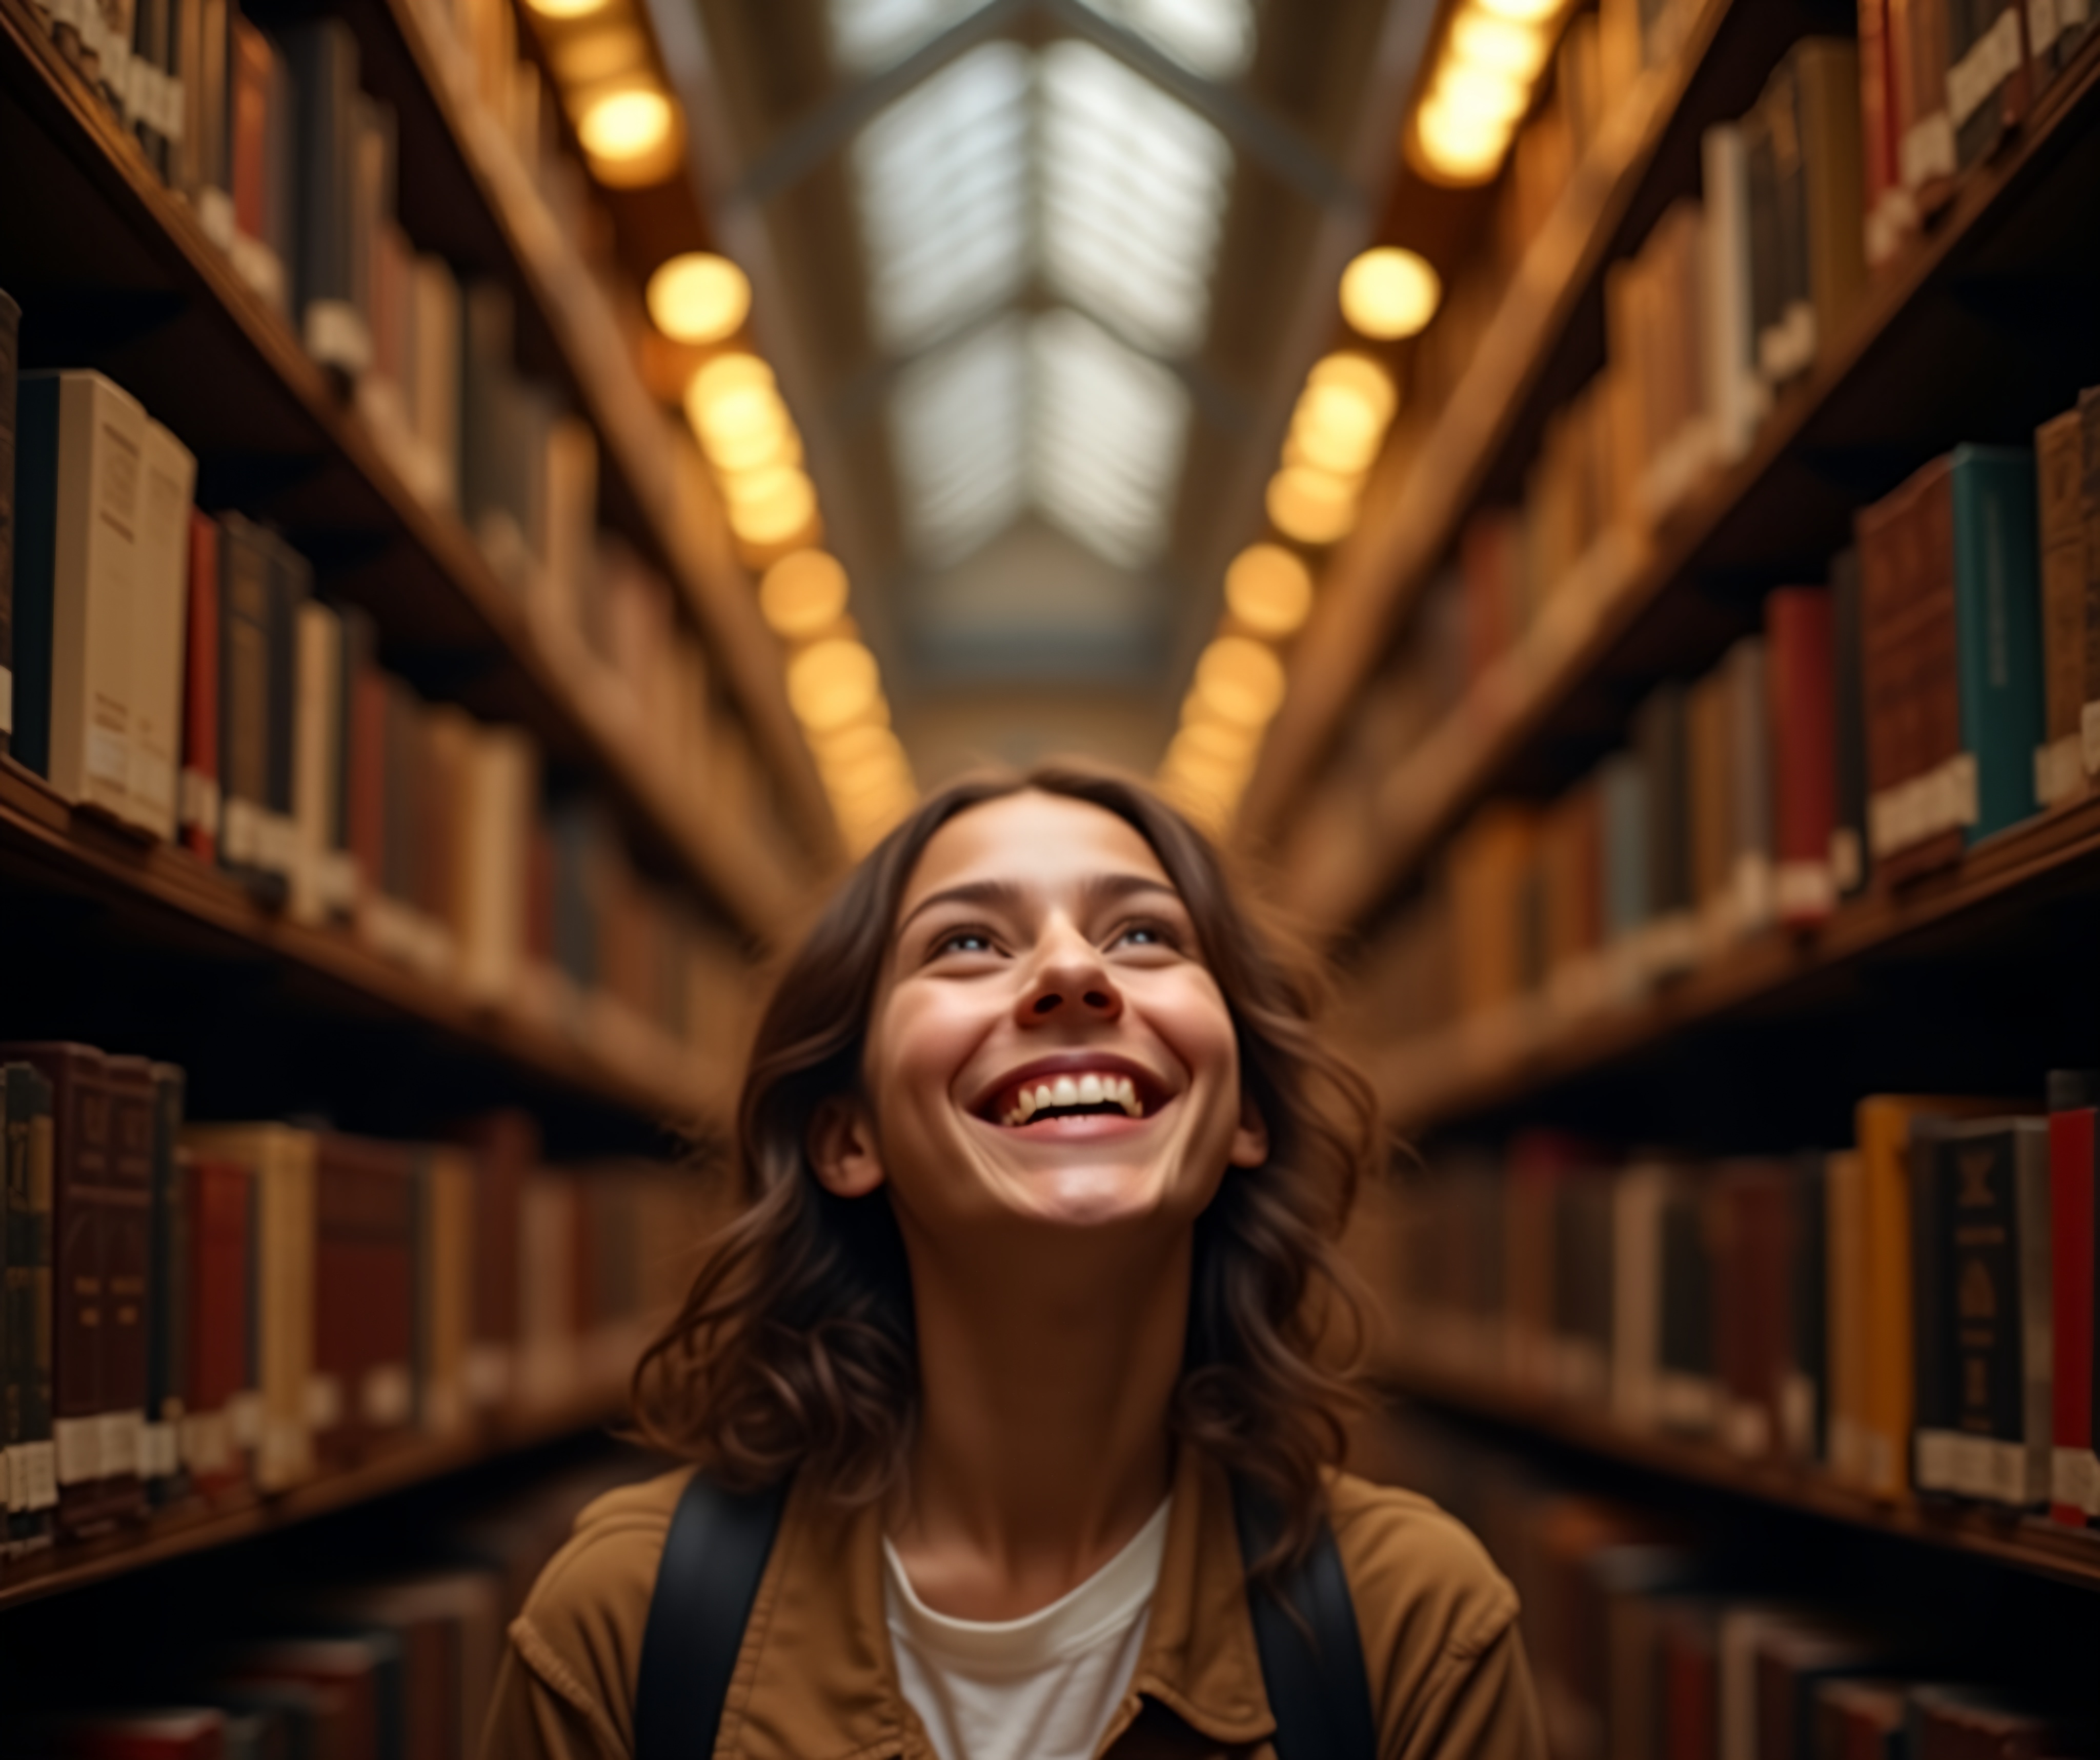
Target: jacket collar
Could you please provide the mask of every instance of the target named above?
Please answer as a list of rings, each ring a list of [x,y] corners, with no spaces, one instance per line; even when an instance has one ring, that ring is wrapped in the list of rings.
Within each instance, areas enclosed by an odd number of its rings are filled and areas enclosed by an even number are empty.
[[[930,1745],[902,1696],[885,1614],[881,1515],[876,1506],[843,1510],[799,1484],[788,1498],[774,1553],[748,1624],[715,1752],[717,1760],[880,1760],[880,1756],[929,1756]],[[1132,1686],[1109,1731],[1110,1747],[1152,1700],[1214,1743],[1248,1746],[1273,1733],[1248,1605],[1229,1478],[1216,1462],[1192,1444],[1180,1448],[1162,1570]]]

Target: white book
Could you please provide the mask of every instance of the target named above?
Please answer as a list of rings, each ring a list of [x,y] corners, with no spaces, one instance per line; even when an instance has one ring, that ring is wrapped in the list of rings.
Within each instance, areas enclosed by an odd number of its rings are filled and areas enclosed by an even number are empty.
[[[145,424],[143,480],[135,543],[135,590],[130,621],[132,745],[126,812],[131,822],[164,840],[174,838],[177,826],[177,778],[181,754],[183,688],[187,624],[189,524],[196,474],[194,458],[168,430],[149,418]]]
[[[1703,197],[1706,234],[1706,370],[1702,390],[1716,462],[1725,467],[1748,453],[1763,414],[1768,395],[1759,377],[1753,314],[1747,153],[1740,129],[1732,123],[1709,126],[1701,138]]]
[[[308,599],[298,606],[296,632],[293,790],[293,856],[290,866],[289,909],[294,921],[317,924],[327,916],[330,904],[328,860],[338,815],[342,728],[342,621],[338,612],[320,602]]]
[[[121,819],[129,816],[132,745],[130,622],[134,604],[148,418],[137,401],[99,373],[24,373],[20,379],[18,418],[17,692],[15,754],[42,773],[61,797]]]

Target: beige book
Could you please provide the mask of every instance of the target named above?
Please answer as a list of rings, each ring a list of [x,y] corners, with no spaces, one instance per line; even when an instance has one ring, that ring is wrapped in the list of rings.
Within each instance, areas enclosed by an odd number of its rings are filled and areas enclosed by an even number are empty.
[[[131,745],[125,815],[131,823],[164,840],[175,835],[187,604],[189,522],[196,475],[195,458],[166,428],[148,418],[145,422],[127,651],[131,678],[130,710]]]
[[[530,736],[513,727],[474,728],[463,755],[460,819],[461,982],[470,998],[479,1002],[502,1002],[515,993],[524,956],[529,842],[538,785],[538,756]]]
[[[338,816],[342,733],[342,621],[334,609],[310,599],[299,604],[296,629],[293,818],[293,851],[290,873],[289,909],[295,920],[310,923],[321,922],[328,909],[328,860]]]
[[[418,1376],[419,1415],[421,1429],[435,1436],[454,1434],[465,1426],[469,1411],[465,1379],[474,1311],[474,1165],[467,1151],[455,1147],[429,1148],[421,1173],[421,1226],[419,1231],[418,1308],[425,1320],[420,1329]]]

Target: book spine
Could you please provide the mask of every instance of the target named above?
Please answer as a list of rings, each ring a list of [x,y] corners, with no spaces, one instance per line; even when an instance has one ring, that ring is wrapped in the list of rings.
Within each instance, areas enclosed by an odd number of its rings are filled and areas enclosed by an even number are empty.
[[[1912,1410],[1911,1484],[1918,1492],[1949,1494],[1967,1489],[1963,1472],[1959,1397],[1961,1379],[1947,1255],[1952,1228],[1951,1173],[1940,1152],[1949,1127],[1935,1117],[1916,1117],[1910,1121],[1906,1155],[1908,1187]]]
[[[318,360],[354,379],[370,364],[370,335],[357,274],[356,125],[360,103],[358,44],[347,24],[340,18],[324,16],[302,21],[284,33],[283,47],[296,110],[296,294],[298,319],[307,351]]]
[[[1732,819],[1731,862],[1735,926],[1739,933],[1752,931],[1771,922],[1774,909],[1771,736],[1768,712],[1767,649],[1761,635],[1742,638],[1731,648],[1723,663],[1728,671],[1729,726],[1727,741],[1732,771],[1728,793]]]
[[[245,1165],[229,1157],[199,1153],[192,1156],[192,1179],[187,1195],[191,1212],[188,1345],[191,1402],[184,1417],[183,1462],[197,1491],[214,1497],[243,1482],[244,1457],[236,1435],[241,1402],[248,1386],[249,1264],[253,1175]]]
[[[13,299],[0,290],[0,758],[10,753],[14,719],[14,590],[16,509],[17,393],[19,358],[20,308]]]
[[[110,1085],[111,1148],[104,1203],[105,1338],[101,1495],[112,1519],[135,1519],[146,1508],[144,1435],[150,1382],[150,1326],[155,1297],[152,1273],[156,1098],[152,1064],[142,1057],[117,1056],[107,1059]]]
[[[1965,170],[1994,153],[2008,129],[2026,110],[2029,83],[2023,0],[1969,0],[1969,3],[1950,9],[1955,16],[1947,79],[1949,119],[1955,129],[1957,166]]]
[[[1834,696],[1831,604],[1828,592],[1816,588],[1781,588],[1767,595],[1766,608],[1769,724],[1773,750],[1775,902],[1781,921],[1793,924],[1814,922],[1829,914],[1837,897],[1829,860],[1835,823]]]
[[[183,727],[183,643],[186,630],[191,514],[196,469],[195,458],[164,426],[149,419],[143,423],[143,479],[135,545],[135,573],[121,655],[129,687],[130,758],[123,811],[128,822],[158,840],[173,840],[179,829],[178,780]]]
[[[2033,754],[2044,732],[2034,460],[2028,452],[1963,447],[1954,453],[1951,473],[1961,747],[1974,770],[1974,809],[1966,827],[1970,842],[2016,824],[2036,811]]]
[[[184,845],[205,861],[216,861],[221,813],[219,750],[220,713],[219,527],[210,516],[192,507],[190,517],[188,596],[185,620],[183,769],[179,789],[179,807]]]
[[[53,1539],[58,1489],[53,1430],[53,1268],[54,1144],[51,1084],[42,1072],[24,1063],[5,1066],[6,1269],[5,1272],[6,1422],[8,1552],[15,1554],[42,1549]]]
[[[1788,1287],[1788,1350],[1779,1403],[1785,1451],[1798,1460],[1820,1460],[1827,1457],[1829,1339],[1828,1243],[1828,1173],[1826,1158],[1818,1152],[1798,1156],[1789,1169],[1789,1214],[1785,1222],[1783,1262]]]
[[[155,1064],[151,1068],[152,1094],[150,1231],[148,1356],[140,1466],[149,1499],[157,1505],[176,1502],[188,1492],[187,1476],[183,1469],[180,1442],[187,1404],[190,1307],[188,1231],[190,1210],[186,1189],[190,1171],[179,1148],[185,1091],[184,1072],[173,1064]]]
[[[1848,322],[1866,287],[1864,192],[1867,179],[1862,135],[1860,46],[1842,38],[1816,38],[1802,42],[1794,51],[1802,135],[1803,237],[1807,250],[1807,293],[1815,318],[1819,351],[1828,349]]]
[[[266,533],[270,585],[270,633],[268,654],[267,782],[264,865],[289,890],[298,876],[297,783],[300,670],[299,632],[304,608],[311,593],[311,571],[305,559],[273,533]]]
[[[2100,387],[2082,391],[2078,401],[2080,473],[2079,502],[2082,536],[2083,619],[2083,699],[2080,710],[2080,745],[2085,769],[2089,777],[2100,773]]]
[[[2085,791],[2080,717],[2084,699],[2085,632],[2084,535],[2081,515],[2082,440],[2079,413],[2075,408],[2044,424],[2036,432],[2045,731],[2034,757],[2036,798],[2045,807],[2065,800]]]
[[[2051,1515],[2060,1523],[2080,1528],[2100,1515],[2100,1456],[2094,1453],[2093,1426],[2096,1199],[2096,1110],[2088,1104],[2052,1111],[2049,1119],[2053,1320]]]
[[[223,807],[218,847],[220,860],[227,867],[254,879],[267,875],[265,820],[268,811],[272,600],[268,557],[261,531],[238,515],[228,515],[221,526],[218,607],[218,752]]]

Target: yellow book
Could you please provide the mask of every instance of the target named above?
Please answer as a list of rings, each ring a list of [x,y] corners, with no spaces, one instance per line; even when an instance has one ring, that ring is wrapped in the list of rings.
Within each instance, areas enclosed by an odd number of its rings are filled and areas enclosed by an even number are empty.
[[[1831,1277],[1841,1305],[1855,1301],[1857,1318],[1850,1333],[1856,1355],[1833,1379],[1853,1391],[1843,1478],[1878,1498],[1894,1501],[1909,1494],[1910,1450],[1914,1418],[1911,1209],[1908,1149],[1912,1120],[1921,1117],[1970,1117],[2017,1109],[2018,1102],[1974,1097],[1877,1095],[1861,1099],[1855,1110],[1858,1169],[1856,1221],[1845,1218],[1851,1260],[1844,1263],[1840,1237],[1833,1237]]]

